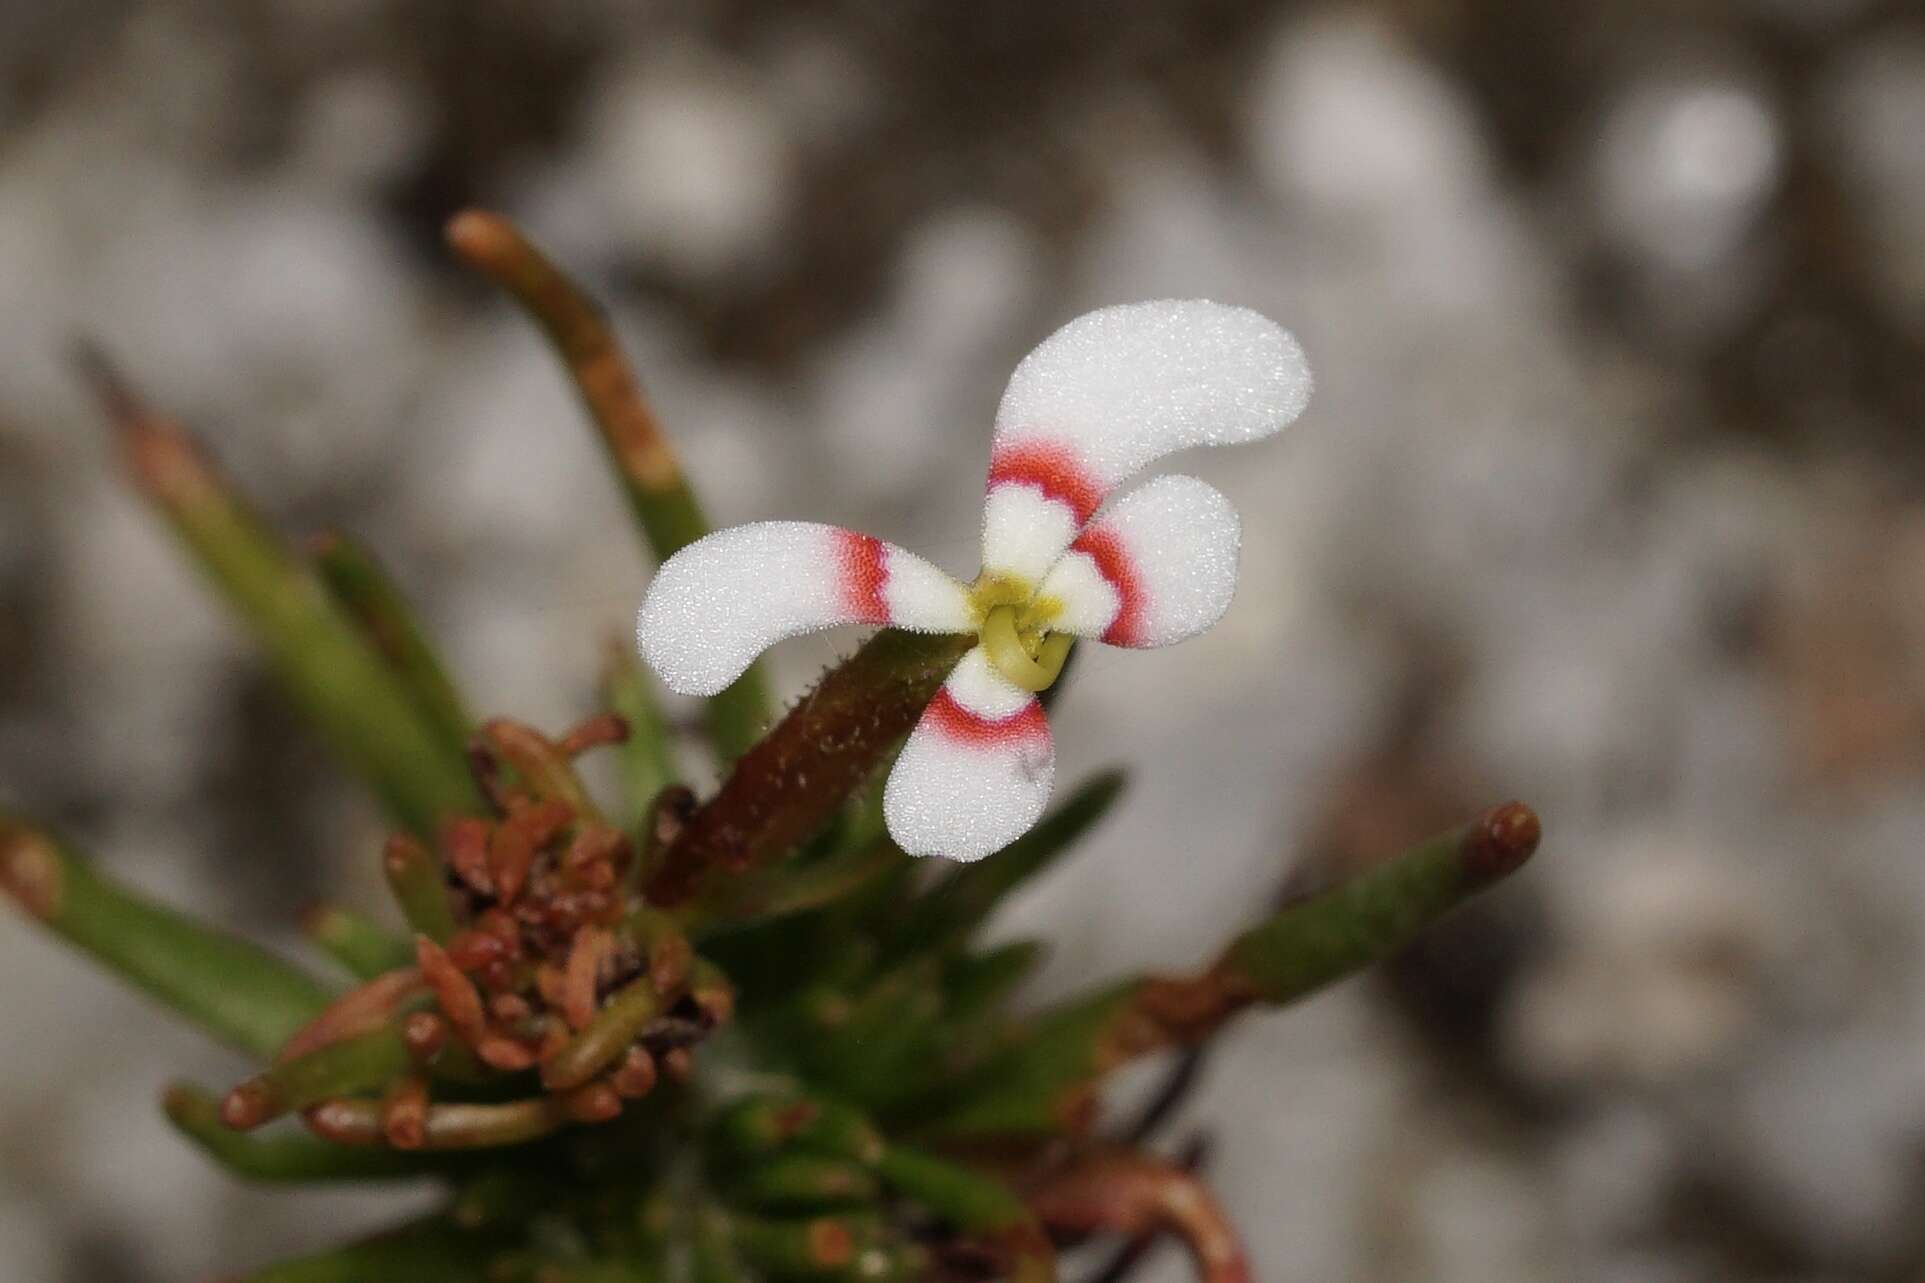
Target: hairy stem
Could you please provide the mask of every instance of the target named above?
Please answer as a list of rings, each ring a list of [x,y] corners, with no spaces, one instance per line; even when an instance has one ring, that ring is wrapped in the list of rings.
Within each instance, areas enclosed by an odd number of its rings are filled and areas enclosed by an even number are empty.
[[[783,857],[824,825],[907,735],[951,669],[973,643],[969,637],[916,634],[887,629],[829,674],[739,762],[715,796],[696,810],[656,866],[646,887],[652,903],[678,905],[703,889],[708,880],[770,863]]]

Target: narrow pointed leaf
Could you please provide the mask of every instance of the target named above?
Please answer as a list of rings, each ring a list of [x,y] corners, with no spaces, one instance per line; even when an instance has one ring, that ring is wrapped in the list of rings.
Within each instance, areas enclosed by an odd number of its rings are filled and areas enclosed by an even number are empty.
[[[751,1210],[773,1213],[821,1210],[873,1202],[880,1189],[875,1176],[863,1166],[843,1160],[802,1154],[781,1155],[751,1168],[729,1187],[734,1201]]]
[[[200,923],[122,887],[66,851],[49,836],[19,820],[0,813],[0,885],[31,917],[223,1042],[258,1056],[269,1056],[330,1002],[330,991],[302,971],[246,940]]]
[[[711,1137],[722,1153],[740,1159],[769,1154],[790,1146],[871,1166],[880,1159],[886,1146],[880,1133],[862,1113],[839,1103],[797,1094],[772,1094],[748,1097],[725,1109],[711,1125]]]
[[[310,912],[302,923],[307,937],[352,976],[365,981],[394,969],[414,965],[414,951],[411,943],[362,915],[338,906],[322,905]]]
[[[779,867],[715,884],[715,889],[691,910],[710,926],[762,922],[837,904],[898,868],[909,858],[885,838],[865,847],[851,847],[806,864]]]
[[[784,1220],[736,1214],[729,1217],[731,1239],[744,1260],[767,1275],[782,1279],[845,1278],[853,1276],[859,1255],[879,1240],[878,1226],[869,1218],[820,1216],[805,1220]]]
[[[709,532],[710,526],[618,342],[604,310],[539,251],[511,222],[495,214],[471,210],[456,216],[447,226],[447,240],[463,261],[511,295],[544,332],[567,371],[600,436],[643,533],[659,563]],[[709,730],[719,753],[727,760],[740,755],[758,738],[773,708],[762,669],[758,664],[707,703]]]
[[[375,652],[385,660],[453,756],[464,754],[474,724],[445,666],[398,587],[369,550],[336,531],[321,535],[311,547],[312,558],[321,578],[348,615],[358,623]]]
[[[604,695],[609,708],[621,716],[628,726],[628,736],[617,752],[624,805],[619,815],[625,830],[634,833],[650,815],[654,801],[663,788],[680,781],[669,727],[657,706],[648,679],[629,644],[618,642],[611,644],[603,679]]]
[[[982,953],[958,959],[950,965],[945,976],[945,1023],[952,1027],[971,1027],[993,1014],[1033,972],[1043,959],[1047,948],[1039,941],[1027,940],[1010,943]]]
[[[269,1067],[234,1088],[223,1103],[223,1117],[231,1126],[251,1127],[329,1099],[378,1090],[410,1070],[413,1064],[399,1028],[388,1026],[367,1034],[346,1038]]]
[[[383,873],[399,908],[412,930],[439,942],[446,942],[454,933],[456,926],[445,869],[440,858],[422,842],[407,834],[396,833],[390,837],[383,851]]]
[[[1209,970],[1192,977],[1139,979],[1074,1001],[1038,1017],[972,1075],[959,1103],[922,1121],[926,1133],[948,1139],[996,1135],[1035,1135],[1074,1129],[1087,1120],[1093,1084],[1102,1074],[1135,1057],[1167,1047],[1200,1045],[1252,1004],[1284,1005],[1394,953],[1449,910],[1521,867],[1535,850],[1541,833],[1537,816],[1521,803],[1511,803],[1422,844],[1322,893],[1291,905],[1237,937]]]
[[[1128,778],[1122,770],[1108,770],[1086,780],[1027,833],[1002,850],[978,862],[958,867],[916,902],[894,936],[893,952],[952,948],[974,931],[1012,890],[1045,870],[1068,851],[1109,812],[1122,793]]]
[[[475,810],[481,804],[461,754],[448,745],[311,567],[298,560],[242,499],[185,429],[142,406],[99,353],[83,353],[83,366],[118,433],[136,485],[170,525],[218,591],[252,632],[286,691],[349,766],[368,781],[397,820],[420,834],[430,834],[441,817]]]
[[[1048,1238],[1025,1204],[1002,1183],[948,1160],[904,1146],[891,1146],[877,1168],[884,1182],[966,1233],[996,1242],[1011,1254],[1010,1283],[1041,1283],[1055,1277],[1054,1253]]]

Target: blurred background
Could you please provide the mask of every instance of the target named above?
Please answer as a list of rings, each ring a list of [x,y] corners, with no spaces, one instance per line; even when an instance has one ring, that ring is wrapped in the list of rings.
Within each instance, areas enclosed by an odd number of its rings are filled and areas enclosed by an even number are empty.
[[[1300,335],[1320,379],[1310,413],[1278,443],[1179,463],[1228,491],[1246,521],[1242,592],[1222,626],[1168,653],[1086,655],[1057,712],[1060,780],[1121,760],[1136,774],[1126,806],[1000,929],[1054,941],[1040,999],[1120,969],[1193,967],[1284,881],[1321,880],[1513,794],[1544,812],[1550,837],[1535,867],[1392,966],[1236,1032],[1183,1112],[1266,1280],[1910,1281],[1925,1278],[1925,60],[1925,12],[1876,0],[1392,0],[1330,7],[1231,0],[853,0],[518,3],[513,0],[0,0],[0,800],[43,814],[139,886],[292,947],[298,911],[321,895],[376,905],[378,828],[125,484],[61,354],[75,330],[98,334],[155,401],[189,420],[285,530],[341,526],[372,539],[422,606],[479,706],[558,729],[588,708],[602,646],[625,631],[648,575],[596,446],[536,334],[440,250],[441,220],[470,202],[507,210],[605,297],[718,521],[801,516],[864,528],[972,573],[988,424],[1011,364],[1056,324],[1096,304],[1204,295],[1263,309]],[[407,1195],[294,1197],[239,1190],[171,1136],[155,1105],[166,1078],[224,1079],[237,1067],[11,916],[0,927],[0,1277],[32,1283],[160,1283],[235,1269],[403,1215]],[[793,694],[851,637],[783,646],[775,669]],[[1173,1252],[1144,1277],[1186,1277]]]

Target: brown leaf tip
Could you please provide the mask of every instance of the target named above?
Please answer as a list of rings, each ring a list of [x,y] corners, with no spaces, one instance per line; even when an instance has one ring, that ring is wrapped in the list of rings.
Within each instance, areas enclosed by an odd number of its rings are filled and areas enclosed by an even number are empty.
[[[250,1079],[234,1087],[222,1100],[219,1111],[220,1121],[227,1127],[234,1130],[249,1130],[265,1122],[271,1110],[272,1103],[270,1090],[257,1079]]]
[[[1542,835],[1541,821],[1533,809],[1518,800],[1492,808],[1473,827],[1465,842],[1463,855],[1466,869],[1479,880],[1488,881],[1507,876],[1523,865],[1537,849]]]
[[[451,248],[470,262],[492,262],[519,248],[520,238],[509,221],[497,214],[479,209],[468,209],[457,213],[445,224],[444,235]]]
[[[15,900],[27,912],[43,920],[53,920],[59,912],[63,887],[59,858],[51,843],[41,835],[23,827],[0,822],[0,890]]]
[[[854,1257],[854,1239],[849,1229],[841,1223],[821,1218],[811,1223],[807,1231],[809,1257],[812,1264],[823,1268],[833,1268],[847,1265]]]

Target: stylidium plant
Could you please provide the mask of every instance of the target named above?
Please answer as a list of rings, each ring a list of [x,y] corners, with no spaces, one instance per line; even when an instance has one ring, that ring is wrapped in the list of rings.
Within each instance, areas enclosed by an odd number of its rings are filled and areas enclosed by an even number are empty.
[[[981,573],[966,585],[904,549],[836,526],[771,521],[717,531],[672,556],[655,577],[639,614],[638,637],[642,654],[670,688],[688,695],[717,695],[763,650],[781,639],[841,624],[869,624],[976,639],[918,720],[888,777],[883,806],[889,835],[907,853],[973,861],[1004,847],[1037,822],[1051,794],[1055,752],[1038,693],[1053,685],[1078,637],[1129,648],[1169,645],[1208,629],[1227,609],[1236,584],[1240,522],[1226,497],[1186,475],[1158,478],[1102,509],[1117,488],[1154,461],[1187,447],[1256,441],[1294,421],[1309,400],[1311,375],[1295,339],[1255,312],[1203,301],[1162,301],[1105,308],[1073,320],[1032,351],[1016,369],[996,415],[983,520]]]
[[[1311,384],[1298,346],[1260,315],[1207,302],[1163,302],[1104,309],[1069,323],[1021,362],[1002,401],[992,441],[981,572],[969,585],[882,541],[825,526],[778,521],[711,532],[703,510],[599,310],[503,218],[471,211],[449,224],[450,246],[541,326],[578,391],[659,569],[639,615],[641,652],[668,686],[703,698],[700,745],[726,769],[707,797],[691,791],[681,761],[697,735],[671,725],[627,642],[612,640],[598,705],[558,736],[501,717],[481,719],[377,559],[340,533],[291,546],[252,510],[189,432],[147,406],[100,352],[84,348],[79,366],[113,425],[131,479],[255,638],[282,687],[394,824],[379,856],[398,911],[386,919],[318,905],[303,925],[337,974],[326,978],[120,885],[28,817],[0,812],[0,889],[32,919],[257,1064],[223,1093],[175,1083],[162,1104],[181,1134],[241,1180],[285,1183],[408,1182],[442,1189],[439,1208],[378,1236],[241,1275],[252,1283],[753,1283],[757,1280],[1051,1281],[1064,1247],[1115,1241],[1091,1278],[1122,1279],[1156,1235],[1180,1238],[1204,1283],[1248,1283],[1254,1268],[1188,1145],[1163,1153],[1158,1136],[1207,1046],[1243,1011],[1284,1005],[1398,950],[1436,918],[1524,863],[1540,838],[1531,810],[1509,802],[1327,888],[1235,925],[1200,971],[1119,978],[1040,1009],[1017,1001],[1048,941],[984,942],[981,928],[1010,896],[1076,847],[1125,792],[1121,771],[1097,773],[1048,809],[1055,763],[1041,703],[1077,639],[1151,647],[1196,634],[1224,613],[1235,586],[1239,523],[1226,499],[1198,480],[1167,475],[1112,497],[1135,474],[1173,450],[1267,437],[1302,412]],[[844,622],[881,629],[778,718],[754,658],[777,639]],[[1120,1065],[1165,1054],[1174,1062],[1148,1109],[1131,1118],[1104,1109],[1104,1083]],[[619,790],[598,796],[574,766],[590,750],[617,754]]]

